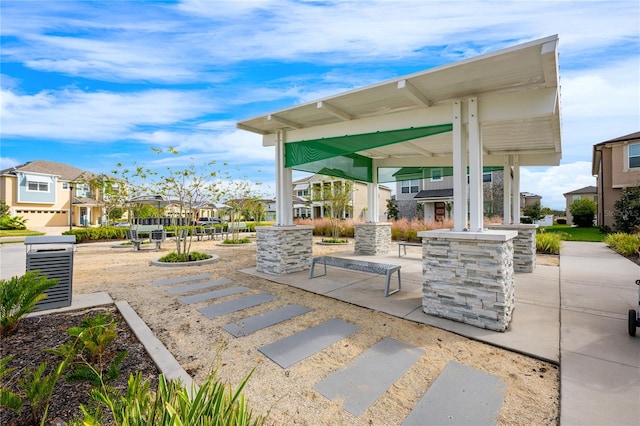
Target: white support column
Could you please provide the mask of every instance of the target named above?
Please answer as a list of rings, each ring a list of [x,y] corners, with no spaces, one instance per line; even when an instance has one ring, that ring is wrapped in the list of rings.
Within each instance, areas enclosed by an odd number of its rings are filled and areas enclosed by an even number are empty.
[[[378,202],[379,195],[378,180],[377,171],[377,167],[374,160],[372,164],[372,183],[367,183],[367,222],[371,222],[375,223],[379,221],[379,200]]]
[[[483,175],[482,142],[480,136],[478,116],[478,99],[474,97],[468,100],[469,157],[469,172],[470,190],[469,194],[470,200],[470,230],[474,232],[483,232],[483,216],[484,211],[483,196]]]
[[[276,226],[289,226],[293,225],[292,205],[292,174],[291,169],[285,168],[285,137],[286,135],[284,131],[278,131],[275,149],[276,175]]]
[[[453,127],[452,131],[453,147],[453,178],[454,192],[453,196],[454,202],[453,210],[454,222],[454,231],[463,231],[467,226],[467,207],[466,162],[466,150],[465,139],[463,135],[462,122],[462,115],[461,100],[457,99],[452,103],[452,121]]]
[[[513,172],[512,195],[512,208],[513,224],[520,224],[520,172],[519,159],[518,155],[513,155]]]
[[[503,160],[503,224],[507,225],[512,223],[511,220],[511,210],[512,202],[511,204],[512,193],[511,189],[512,185],[511,168],[511,155],[504,155]]]

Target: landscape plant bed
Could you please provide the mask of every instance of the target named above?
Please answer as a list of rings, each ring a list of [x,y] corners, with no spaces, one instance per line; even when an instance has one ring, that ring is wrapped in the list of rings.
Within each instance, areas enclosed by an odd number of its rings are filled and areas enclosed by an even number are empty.
[[[47,372],[58,365],[61,357],[43,351],[47,349],[55,348],[72,339],[66,331],[69,327],[79,326],[84,318],[99,313],[112,314],[117,322],[117,337],[109,346],[107,356],[113,356],[121,351],[126,351],[126,355],[118,368],[119,376],[115,381],[108,383],[124,393],[130,375],[140,372],[145,380],[151,382],[151,389],[155,389],[160,372],[142,345],[137,339],[114,305],[96,308],[62,313],[56,313],[26,318],[22,321],[16,333],[1,340],[0,359],[12,354],[13,358],[7,367],[16,369],[3,379],[2,384],[20,395],[18,383],[27,369],[32,370],[45,361],[48,366]],[[87,382],[66,382],[62,376],[55,387],[52,395],[46,424],[60,424],[69,422],[75,417],[81,417],[80,404],[87,405],[91,403],[90,395],[91,385]],[[30,411],[29,403],[25,400],[20,416],[4,408],[0,408],[0,423],[4,426],[31,424],[29,419]]]

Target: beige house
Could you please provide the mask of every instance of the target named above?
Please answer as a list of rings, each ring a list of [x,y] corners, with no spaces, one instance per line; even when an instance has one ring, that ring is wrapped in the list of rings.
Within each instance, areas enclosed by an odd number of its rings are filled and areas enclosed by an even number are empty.
[[[597,206],[598,202],[598,198],[597,189],[595,186],[586,186],[588,187],[581,188],[577,190],[571,191],[564,194],[566,205],[566,214],[567,224],[573,225],[573,218],[570,211],[570,207],[573,202],[577,200],[587,198],[593,200]]]
[[[101,218],[101,208],[93,197],[88,184],[82,183],[92,176],[92,173],[65,164],[54,162],[37,160],[0,171],[0,198],[8,205],[10,216],[20,216],[27,220],[27,227],[70,226],[70,220],[74,226],[88,226],[100,224]]]
[[[324,217],[325,204],[320,198],[319,194],[322,194],[322,185],[341,185],[347,180],[316,174],[297,180],[293,182],[294,209],[293,214],[293,218],[319,218]],[[343,212],[343,218],[362,219],[366,219],[367,207],[367,184],[356,181],[350,181],[352,186],[352,192],[350,206],[350,210]],[[385,186],[380,185],[378,193],[378,210],[381,214],[379,219],[386,220],[387,201],[391,198],[391,189]]]
[[[613,227],[615,203],[620,197],[622,190],[627,187],[640,186],[640,131],[596,144],[593,148],[592,173],[597,177],[598,206],[597,215],[597,226],[603,225]]]

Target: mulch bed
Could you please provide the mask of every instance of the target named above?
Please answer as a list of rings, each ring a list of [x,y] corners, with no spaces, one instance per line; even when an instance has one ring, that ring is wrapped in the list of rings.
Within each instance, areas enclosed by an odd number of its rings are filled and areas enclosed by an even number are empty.
[[[100,312],[113,314],[118,324],[116,338],[109,347],[109,357],[124,350],[128,353],[119,367],[120,376],[109,384],[124,392],[130,375],[141,371],[145,380],[150,380],[152,389],[157,388],[157,378],[160,372],[140,342],[136,338],[114,305],[96,308],[24,318],[16,333],[3,339],[0,348],[0,357],[14,356],[7,367],[16,369],[2,380],[2,385],[19,394],[18,382],[23,376],[26,369],[32,370],[45,361],[49,365],[47,372],[59,365],[60,357],[44,352],[45,349],[55,348],[71,338],[65,331],[72,326],[79,326],[85,317],[92,316]],[[46,425],[56,425],[66,423],[75,417],[81,418],[80,404],[87,406],[91,403],[90,396],[91,385],[85,382],[66,382],[63,376],[56,385],[51,400]],[[0,407],[0,422],[3,426],[31,424],[31,408],[25,399],[20,415]]]

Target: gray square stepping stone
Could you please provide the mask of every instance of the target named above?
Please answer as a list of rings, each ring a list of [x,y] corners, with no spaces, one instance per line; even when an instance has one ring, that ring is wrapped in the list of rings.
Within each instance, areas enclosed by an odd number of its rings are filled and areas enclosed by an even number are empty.
[[[348,322],[335,318],[272,343],[259,348],[259,351],[275,362],[283,368],[286,368],[307,357],[314,354],[360,330],[360,327]]]
[[[177,287],[168,288],[166,291],[170,294],[178,294],[187,293],[217,286],[230,283],[233,281],[225,278],[220,280],[200,282]]]
[[[334,372],[317,384],[314,388],[329,399],[343,401],[343,408],[354,416],[359,416],[371,405],[419,359],[425,353],[423,349],[411,346],[390,338],[385,338],[360,355],[343,369]]]
[[[175,284],[187,282],[191,281],[195,281],[212,278],[211,274],[200,274],[200,275],[185,277],[181,277],[162,280],[153,281],[153,284],[160,286]]]
[[[436,379],[403,423],[403,425],[425,426],[430,425],[495,425],[503,402],[507,384],[496,376],[456,362],[450,361]]]
[[[224,302],[219,303],[198,309],[202,314],[209,318],[220,316],[265,303],[276,299],[277,297],[267,293],[261,293],[242,297]]]
[[[233,287],[201,293],[196,294],[189,296],[184,296],[179,298],[178,300],[185,304],[199,303],[200,302],[213,299],[227,296],[244,292],[248,291],[251,289],[243,286],[237,286]]]
[[[232,323],[227,324],[221,327],[235,337],[240,337],[271,326],[311,311],[311,309],[297,304],[291,304],[283,307],[237,321]]]

